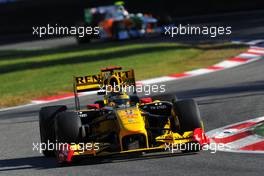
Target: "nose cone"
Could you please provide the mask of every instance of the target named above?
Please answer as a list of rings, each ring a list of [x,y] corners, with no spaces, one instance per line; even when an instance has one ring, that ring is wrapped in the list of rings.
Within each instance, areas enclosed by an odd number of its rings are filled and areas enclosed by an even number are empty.
[[[145,133],[145,123],[143,118],[141,115],[140,110],[136,107],[132,107],[130,108],[122,109],[117,111],[117,115],[120,126],[120,128],[121,132],[130,133]]]

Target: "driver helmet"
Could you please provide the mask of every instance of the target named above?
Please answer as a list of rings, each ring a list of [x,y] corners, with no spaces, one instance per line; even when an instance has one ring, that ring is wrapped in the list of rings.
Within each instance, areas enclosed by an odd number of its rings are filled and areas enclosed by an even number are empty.
[[[109,98],[109,105],[112,106],[120,107],[129,106],[130,104],[130,98],[127,94],[121,93],[117,93],[117,94],[112,96],[112,97]]]

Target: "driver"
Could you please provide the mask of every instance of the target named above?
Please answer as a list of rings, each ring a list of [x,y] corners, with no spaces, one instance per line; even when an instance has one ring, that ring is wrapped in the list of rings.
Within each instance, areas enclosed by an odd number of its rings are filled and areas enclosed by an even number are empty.
[[[114,95],[110,96],[110,98],[108,100],[108,105],[114,107],[125,107],[130,106],[130,99],[128,95],[123,93],[114,93]]]

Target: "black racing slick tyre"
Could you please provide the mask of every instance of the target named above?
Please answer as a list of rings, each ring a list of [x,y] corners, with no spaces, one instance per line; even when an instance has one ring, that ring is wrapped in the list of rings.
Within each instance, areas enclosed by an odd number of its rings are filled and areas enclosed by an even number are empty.
[[[174,128],[174,130],[173,131],[182,133],[188,131],[192,131],[196,129],[197,128],[203,128],[203,124],[200,116],[200,112],[197,104],[193,99],[190,99],[186,100],[180,100],[173,103],[172,111],[173,115],[172,121]]]
[[[203,124],[200,116],[200,112],[197,104],[193,99],[190,99],[186,100],[180,100],[173,103],[173,112],[176,116],[173,117],[175,126],[177,126],[177,128],[175,132],[182,134],[187,131],[193,131],[197,128],[203,128]],[[189,143],[181,144],[181,150],[183,153],[196,152],[200,151],[201,147],[199,143],[197,142],[187,142]]]
[[[55,156],[55,155],[54,151],[50,150],[49,149],[49,145],[55,144],[55,135],[54,120],[59,113],[65,111],[66,111],[67,107],[62,105],[58,105],[60,106],[50,106],[41,108],[40,112],[39,113],[39,124],[40,134],[41,144],[43,148],[44,146],[46,147],[41,149],[43,149],[42,152],[44,156],[49,157]]]
[[[80,142],[81,136],[81,127],[82,125],[81,120],[77,113],[68,111],[70,112],[65,111],[65,112],[60,113],[57,117],[55,121],[55,126],[56,138],[59,143],[76,143]]]

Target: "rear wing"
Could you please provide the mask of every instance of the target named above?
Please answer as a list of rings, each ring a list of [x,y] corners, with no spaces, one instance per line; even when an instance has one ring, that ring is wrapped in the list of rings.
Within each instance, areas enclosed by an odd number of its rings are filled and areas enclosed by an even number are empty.
[[[101,86],[103,83],[101,75],[90,75],[86,76],[74,77],[74,89],[75,89],[77,93],[82,92],[92,91],[95,90],[99,90]]]
[[[79,77],[74,76],[74,81],[73,85],[75,97],[76,107],[76,109],[80,109],[80,105],[78,97],[78,93],[85,92],[95,91],[102,92],[107,90],[108,86],[136,86],[134,70],[132,69],[126,70],[122,70],[122,67],[105,67],[107,68],[102,68],[100,73],[96,75],[78,76]],[[116,70],[120,70],[121,71],[116,71]]]

